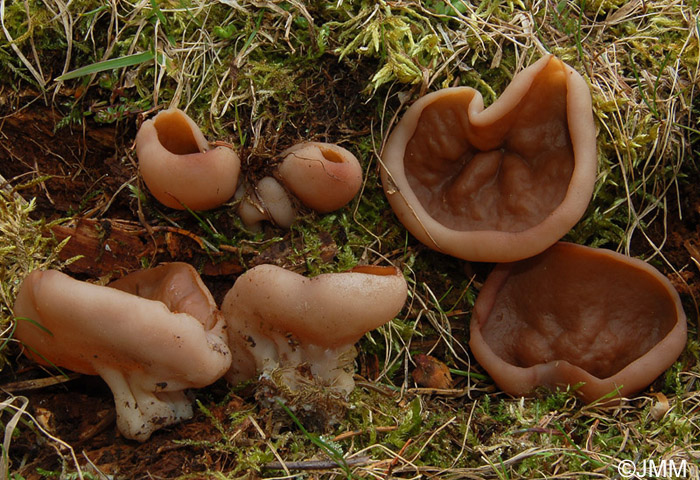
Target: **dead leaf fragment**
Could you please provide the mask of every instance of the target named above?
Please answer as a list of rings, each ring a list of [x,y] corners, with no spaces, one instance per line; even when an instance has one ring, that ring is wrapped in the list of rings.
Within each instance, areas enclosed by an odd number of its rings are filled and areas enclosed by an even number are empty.
[[[670,408],[669,400],[663,393],[659,392],[654,394],[656,396],[657,400],[651,408],[650,410],[650,414],[654,420],[658,421],[663,417]]]
[[[441,361],[431,356],[423,354],[418,354],[413,357],[417,367],[413,370],[412,375],[413,380],[421,387],[437,389],[450,389],[452,386],[452,378],[448,367]]]

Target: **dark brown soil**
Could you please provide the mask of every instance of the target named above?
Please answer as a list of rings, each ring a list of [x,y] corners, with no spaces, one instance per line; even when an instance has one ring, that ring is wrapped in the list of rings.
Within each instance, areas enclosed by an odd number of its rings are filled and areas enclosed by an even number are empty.
[[[203,414],[198,412],[192,420],[158,432],[148,441],[143,444],[121,438],[115,427],[115,413],[111,392],[100,378],[83,376],[62,386],[23,393],[30,398],[31,412],[40,424],[51,434],[71,445],[81,464],[85,465],[87,459],[99,468],[102,473],[130,479],[153,478],[170,478],[186,474],[194,474],[211,469],[229,470],[233,467],[227,457],[230,453],[212,448],[221,438],[221,434]],[[43,435],[22,427],[20,436],[12,442],[12,457],[17,464],[23,459],[26,463],[17,471],[28,479],[46,478],[42,472],[60,471],[60,461],[54,448],[48,443],[42,441]],[[209,398],[201,397],[212,415],[222,420],[243,409],[245,405],[241,398],[229,396],[227,386],[223,383],[208,387],[206,395],[220,400],[230,398],[221,405],[212,404]],[[249,441],[249,437],[257,434],[251,424],[243,422],[238,428],[238,440],[242,442]],[[70,462],[68,449],[61,449],[63,455]],[[84,471],[91,471],[88,466]]]

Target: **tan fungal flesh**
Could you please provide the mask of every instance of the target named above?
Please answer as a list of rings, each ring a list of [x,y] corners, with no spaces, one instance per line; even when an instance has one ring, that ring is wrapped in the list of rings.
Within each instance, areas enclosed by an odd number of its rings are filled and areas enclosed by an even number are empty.
[[[481,94],[468,87],[448,88],[426,95],[409,108],[388,139],[382,155],[382,179],[387,196],[400,221],[422,242],[431,247],[457,257],[474,261],[514,261],[537,254],[560,239],[582,216],[592,195],[597,163],[595,133],[589,89],[583,78],[556,58],[548,55],[519,73],[497,101],[484,110]]]
[[[520,395],[529,393],[538,385],[557,387],[585,383],[579,392],[586,400],[592,401],[620,387],[620,395],[633,393],[645,387],[674,362],[684,347],[686,339],[686,319],[678,295],[665,277],[644,262],[609,251],[563,243],[559,243],[534,258],[500,266],[490,275],[477,300],[473,317],[471,345],[477,360],[494,378],[504,391]]]

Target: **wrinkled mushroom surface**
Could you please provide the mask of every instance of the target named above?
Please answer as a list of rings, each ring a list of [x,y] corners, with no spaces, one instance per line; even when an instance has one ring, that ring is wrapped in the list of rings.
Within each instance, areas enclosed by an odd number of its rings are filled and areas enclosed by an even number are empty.
[[[488,278],[477,299],[471,323],[471,348],[476,359],[504,392],[516,395],[527,395],[540,385],[552,389],[583,384],[576,392],[589,403],[613,392],[620,396],[628,396],[646,387],[675,361],[686,345],[686,319],[678,294],[666,278],[646,263],[608,250],[597,249],[561,242],[531,259],[497,266]]]
[[[414,236],[431,248],[471,261],[514,261],[537,254],[560,239],[582,216],[590,200],[596,175],[596,142],[590,95],[586,81],[575,71],[550,54],[516,75],[498,100],[484,110],[482,95],[470,87],[447,88],[424,96],[408,109],[389,137],[382,154],[382,179],[385,192],[398,218]]]
[[[401,272],[393,267],[359,267],[348,272],[324,274],[309,278],[273,265],[259,265],[240,276],[225,297],[222,306],[222,312],[228,324],[230,344],[236,355],[227,377],[232,383],[254,378],[261,373],[287,367],[295,368],[301,365],[308,365],[314,378],[346,394],[355,386],[352,377],[353,346],[365,333],[390,321],[401,309],[407,297],[407,285]]]
[[[284,158],[278,168],[277,176],[304,205],[320,213],[326,213],[339,209],[351,201],[360,189],[362,182],[362,171],[359,161],[351,152],[335,144],[316,142],[306,142],[295,145],[285,151],[280,155]]]
[[[136,140],[136,152],[139,162],[139,170],[149,190],[158,201],[173,209],[207,210],[222,205],[234,195],[240,170],[240,158],[231,148],[221,146],[211,149],[199,128],[189,116],[179,109],[171,108],[158,113],[154,118],[144,122],[137,133]]]
[[[185,394],[185,389],[203,387],[219,379],[230,368],[231,356],[227,343],[225,324],[210,294],[193,268],[185,263],[173,263],[129,275],[109,286],[101,286],[76,280],[58,271],[34,271],[23,281],[14,306],[14,314],[18,317],[15,335],[26,346],[25,353],[39,363],[58,366],[89,375],[100,375],[114,393],[118,428],[125,437],[141,441],[148,439],[154,430],[191,417],[193,413],[191,403]]]

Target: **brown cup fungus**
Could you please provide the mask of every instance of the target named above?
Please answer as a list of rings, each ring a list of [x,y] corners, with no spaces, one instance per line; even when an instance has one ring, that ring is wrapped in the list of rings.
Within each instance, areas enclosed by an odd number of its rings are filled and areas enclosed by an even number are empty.
[[[344,206],[352,200],[358,192],[362,183],[362,170],[358,159],[349,151],[335,144],[315,142],[304,142],[296,145],[286,150],[281,154],[284,158],[277,170],[277,176],[294,195],[306,206],[320,213],[327,213],[338,209]]]
[[[354,387],[353,363],[356,353],[354,345],[365,333],[390,321],[399,313],[407,297],[407,285],[401,272],[393,267],[358,267],[348,272],[324,274],[309,278],[273,265],[259,265],[240,276],[225,297],[222,306],[222,312],[228,324],[230,348],[236,352],[227,380],[235,383],[260,377],[260,384],[273,392],[258,399],[283,398],[291,404],[300,399],[300,409],[325,417],[320,423],[331,424],[339,419],[333,418],[332,405],[341,404]]]
[[[528,395],[541,386],[551,389],[577,387],[576,392],[586,402],[632,395],[645,388],[677,359],[686,344],[686,318],[678,295],[668,280],[654,268],[642,261],[610,251],[561,242],[535,257],[518,262],[498,265],[488,278],[477,299],[472,317],[470,346],[476,359],[504,392],[514,395]]]
[[[165,206],[175,209],[207,210],[220,206],[231,198],[236,190],[240,168],[240,161],[238,156],[231,148],[220,146],[211,149],[199,128],[189,116],[179,109],[171,108],[158,113],[153,119],[145,121],[141,126],[136,137],[136,152],[139,162],[139,169],[146,185],[155,198]]]
[[[133,273],[106,287],[79,281],[57,271],[34,271],[23,281],[14,306],[14,313],[17,318],[15,335],[25,346],[25,354],[41,364],[62,367],[88,375],[101,375],[114,394],[118,429],[127,438],[145,442],[156,429],[193,417],[192,405],[185,393],[186,389],[203,387],[214,382],[229,369],[231,362],[224,322],[211,295],[194,269],[189,264],[173,263]]]
[[[584,79],[576,71],[549,54],[516,75],[498,100],[484,110],[483,97],[474,89],[467,87],[446,88],[424,96],[408,109],[389,137],[382,153],[382,179],[385,192],[397,217],[415,237],[429,247],[465,260],[502,262],[519,260],[537,254],[556,242],[581,218],[590,200],[596,175],[596,136],[589,89]]]

